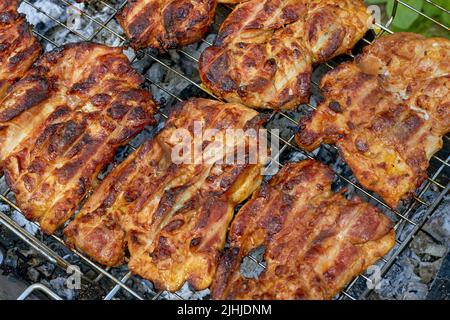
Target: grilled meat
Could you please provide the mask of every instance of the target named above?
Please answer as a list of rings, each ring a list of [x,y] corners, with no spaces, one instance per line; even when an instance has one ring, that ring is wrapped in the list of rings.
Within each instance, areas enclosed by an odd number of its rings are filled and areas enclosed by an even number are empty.
[[[117,147],[123,144],[147,125],[153,122],[154,105],[148,92],[139,88],[142,79],[131,67],[121,48],[113,48],[91,43],[72,44],[44,55],[41,59],[22,79],[12,86],[0,106],[0,159],[8,183],[15,195],[18,205],[29,219],[38,220],[43,231],[51,233],[69,218],[80,201],[91,187],[101,169],[113,159]]]
[[[230,102],[240,102],[250,107],[276,109],[289,109],[308,101],[310,94],[311,73],[313,64],[323,62],[335,56],[348,52],[366,32],[370,24],[371,17],[361,0],[252,0],[236,7],[223,23],[214,45],[204,51],[199,62],[200,75],[204,86],[220,97]]]
[[[130,41],[132,46],[137,49],[141,48],[150,47],[163,51],[168,49],[187,45],[198,41],[205,35],[213,21],[216,7],[216,0],[131,0],[118,16],[118,19]]]
[[[232,217],[235,205],[249,196],[261,183],[261,163],[249,159],[243,164],[221,164],[224,157],[220,144],[214,144],[218,136],[199,135],[195,133],[196,124],[202,124],[203,130],[217,129],[220,134],[229,129],[259,129],[262,120],[255,111],[236,104],[224,104],[216,101],[201,99],[193,99],[180,105],[177,111],[170,116],[163,131],[152,140],[147,141],[108,176],[89,199],[76,218],[65,231],[68,244],[83,251],[103,265],[114,266],[123,262],[126,246],[130,252],[129,268],[135,273],[154,282],[158,288],[173,291],[178,290],[186,280],[197,290],[208,288],[215,273],[217,261],[225,242],[227,227]],[[196,143],[197,156],[191,163],[175,160],[174,156],[179,154],[177,147],[180,141],[185,141],[187,146]],[[225,143],[226,154],[249,143],[248,139],[241,138]],[[181,154],[192,156],[192,152],[187,150]],[[203,162],[199,157],[203,153]]]
[[[264,183],[260,188],[238,213],[232,224],[229,237],[230,248],[221,259],[212,288],[212,296],[216,299],[331,299],[352,279],[389,251],[395,245],[395,236],[391,221],[380,213],[376,208],[357,198],[348,201],[343,195],[331,192],[331,185],[334,175],[328,167],[313,160],[308,160],[298,163],[289,163],[268,183]],[[262,244],[265,248],[264,259],[267,266],[257,279],[246,278],[239,272],[242,259]]]
[[[302,121],[297,138],[298,144],[304,149],[313,150],[323,143],[336,144],[345,160],[363,186],[381,195],[391,207],[395,208],[401,200],[408,200],[427,177],[427,170],[431,156],[442,147],[442,136],[450,130],[450,40],[437,38],[427,39],[419,35],[407,33],[400,33],[381,38],[365,49],[355,62],[343,64],[326,75],[320,84],[325,97],[324,101],[313,114],[311,118],[306,118]]]
[[[24,75],[41,53],[41,47],[37,39],[32,35],[30,26],[26,21],[24,16],[17,12],[17,0],[2,0],[0,3],[0,99],[2,99],[10,86]]]

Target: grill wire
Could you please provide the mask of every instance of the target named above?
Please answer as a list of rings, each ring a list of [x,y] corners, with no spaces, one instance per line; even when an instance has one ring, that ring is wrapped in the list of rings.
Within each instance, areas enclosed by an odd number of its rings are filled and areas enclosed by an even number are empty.
[[[395,263],[400,254],[407,248],[416,235],[422,228],[448,193],[450,186],[448,175],[450,164],[450,154],[448,147],[450,140],[449,136],[444,136],[444,142],[445,148],[432,157],[431,163],[436,169],[429,173],[429,177],[419,190],[412,203],[401,212],[391,209],[384,202],[365,190],[345,175],[335,172],[340,179],[353,187],[359,192],[376,203],[397,218],[394,229],[403,229],[406,225],[411,229],[401,241],[397,239],[395,248],[385,257],[380,260],[381,267],[380,274],[382,278]],[[33,235],[19,225],[5,213],[0,212],[0,223],[57,266],[66,270],[72,265],[65,256],[62,256],[46,244],[46,240],[53,240],[67,250],[71,251],[82,263],[96,273],[96,278],[92,280],[81,273],[81,278],[89,283],[97,283],[101,278],[109,279],[113,285],[105,289],[105,301],[115,298],[122,289],[135,298],[140,300],[145,298],[126,283],[134,276],[129,271],[120,277],[113,275],[110,268],[104,268],[92,261],[82,253],[65,247],[63,240],[57,235]],[[120,45],[127,45],[127,39],[108,25],[128,1],[124,0],[117,7],[102,0],[97,1],[113,12],[105,21],[100,21],[84,10],[76,7],[67,0],[58,0],[63,6],[72,8],[97,26],[90,36],[86,36],[73,29],[56,17],[51,16],[28,0],[21,1],[80,39],[80,41],[93,41],[102,31],[110,33],[120,40]],[[176,74],[182,81],[186,81],[207,96],[214,99],[218,99],[192,79],[172,67],[156,56],[146,51],[142,51],[137,53],[131,61],[133,63],[145,57],[161,65],[170,72]],[[449,27],[444,25],[400,0],[395,0],[392,16],[385,24],[376,23],[377,31],[375,38],[385,33],[393,33],[389,27],[395,18],[398,7],[402,6],[413,11],[431,21],[437,26],[449,31]],[[279,152],[271,157],[272,162],[281,166],[283,161],[279,159],[287,150],[296,151],[311,159],[318,157],[301,149],[295,143],[294,134],[288,139],[280,138],[280,145]],[[361,280],[367,284],[373,281],[369,276],[362,274],[354,279],[336,298],[353,300],[366,298],[372,290],[367,285],[362,293],[356,296],[351,293],[352,288]],[[43,291],[49,298],[56,299],[58,296],[40,284],[34,284],[23,292],[19,299],[25,299],[34,291]],[[154,86],[177,101],[184,101],[180,96],[144,75],[147,85]],[[298,125],[298,121],[292,116],[284,112],[272,111],[269,122],[276,117],[281,116],[294,125]],[[440,191],[432,203],[428,203],[422,197],[432,185]],[[13,201],[8,198],[12,191],[8,189],[0,196],[0,202],[8,205],[15,210],[20,211]],[[63,46],[34,29],[33,31],[39,38],[55,47]],[[177,49],[178,53],[197,63],[198,59],[182,49]],[[413,221],[412,216],[420,208],[426,210],[419,221]],[[449,11],[430,0],[424,1],[449,15]],[[155,291],[150,299],[159,299],[165,291]],[[266,266],[258,259],[250,255],[249,258],[263,268]],[[231,11],[231,6],[221,5],[221,10]],[[333,69],[332,61],[324,64],[326,68]],[[183,299],[178,293],[171,293],[175,299]],[[365,44],[371,44],[370,40],[365,38],[361,40]],[[324,146],[329,150],[336,150],[335,146]],[[168,117],[160,109],[160,114],[163,119]],[[312,104],[306,104],[306,108],[315,109]],[[128,144],[130,150],[136,150],[135,146]],[[212,45],[207,40],[203,39],[205,45]],[[313,80],[313,85],[318,89],[318,83]],[[355,57],[350,53],[350,59]],[[36,223],[31,224],[38,227]]]

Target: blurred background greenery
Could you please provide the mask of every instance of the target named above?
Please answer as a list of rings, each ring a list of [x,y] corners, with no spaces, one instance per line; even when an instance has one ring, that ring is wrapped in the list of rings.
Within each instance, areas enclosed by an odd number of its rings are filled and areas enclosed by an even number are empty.
[[[390,29],[397,32],[406,31],[419,33],[429,37],[436,36],[446,37],[450,39],[450,32],[444,28],[438,25],[402,4],[406,4],[414,8],[439,22],[448,28],[450,25],[450,14],[448,13],[450,9],[450,0],[374,0],[367,0],[364,2],[368,5],[376,4],[380,6],[382,10],[384,23],[390,18],[394,7],[395,2],[399,2],[398,5],[396,14]],[[440,9],[436,6],[443,7],[446,11]]]

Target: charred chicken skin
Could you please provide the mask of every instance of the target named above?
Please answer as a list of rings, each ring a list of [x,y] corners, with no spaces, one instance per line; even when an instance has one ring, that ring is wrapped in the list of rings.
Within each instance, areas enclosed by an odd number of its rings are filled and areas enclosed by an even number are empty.
[[[211,291],[213,299],[331,299],[350,281],[387,253],[395,245],[395,238],[392,222],[374,207],[356,197],[348,201],[344,196],[331,191],[331,186],[334,176],[332,171],[325,165],[312,160],[287,164],[269,183],[265,183],[241,209],[232,224],[229,236],[230,248],[221,259]],[[267,266],[258,278],[245,278],[240,271],[241,262],[250,252],[260,246],[265,246],[264,260]]]
[[[199,41],[207,32],[214,19],[215,11],[217,5],[216,0],[130,0],[126,6],[118,16],[118,19],[130,41],[132,46],[137,49],[148,47],[156,48],[161,51],[187,45]]]
[[[40,55],[41,51],[41,47],[37,39],[32,35],[31,28],[25,19],[25,17],[17,12],[18,0],[2,0],[0,3],[0,99],[2,99],[11,85],[25,75],[26,72]]]
[[[199,63],[199,70],[203,85],[216,95],[230,102],[239,102],[252,108],[289,109],[308,101],[310,95],[311,77],[313,64],[320,63],[349,51],[366,33],[372,18],[361,0],[252,0],[237,6],[222,25],[214,45],[206,49],[201,56]]]
[[[113,48],[91,43],[80,43],[70,45],[44,55],[37,63],[23,78],[12,86],[0,104],[0,160],[7,182],[16,196],[17,203],[27,218],[39,221],[43,232],[51,233],[68,219],[84,196],[91,188],[100,170],[113,159],[117,147],[125,143],[148,124],[152,123],[155,106],[148,92],[139,88],[142,79],[131,67],[121,48]]]
[[[430,159],[435,152],[442,148],[442,138],[450,129],[450,41],[442,38],[433,38],[427,39],[420,35],[408,33],[399,33],[381,38],[372,45],[365,48],[364,52],[353,62],[344,64],[329,73],[322,79],[321,86],[325,98],[310,118],[305,118],[301,123],[297,139],[298,145],[307,150],[313,150],[323,143],[335,144],[361,184],[383,197],[387,204],[395,209],[402,200],[408,201],[426,178]]]
[[[209,287],[215,273],[217,262],[225,243],[226,234],[235,206],[246,198],[259,186],[262,179],[260,163],[226,164],[220,147],[214,145],[215,137],[194,136],[195,123],[201,123],[204,130],[215,129],[221,132],[230,129],[258,129],[263,121],[256,112],[243,106],[204,99],[192,99],[181,104],[169,118],[163,131],[143,145],[108,175],[89,199],[76,218],[65,231],[68,244],[81,250],[103,265],[114,266],[123,263],[126,247],[130,254],[128,265],[132,272],[152,281],[160,289],[176,291],[187,281],[196,291]],[[209,161],[179,162],[173,160],[173,150],[181,138],[190,136],[197,140],[199,154],[209,154]],[[225,150],[232,151],[248,139],[237,139],[225,145]]]

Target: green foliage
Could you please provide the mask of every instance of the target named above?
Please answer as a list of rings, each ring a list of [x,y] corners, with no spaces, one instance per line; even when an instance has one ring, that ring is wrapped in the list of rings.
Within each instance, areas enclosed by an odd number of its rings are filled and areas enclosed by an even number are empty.
[[[442,36],[450,38],[450,33],[446,30],[413,10],[398,2],[397,11],[391,27],[394,31],[406,31],[420,33],[426,36]],[[429,3],[429,1],[423,0],[402,0],[402,2],[412,7],[446,26],[450,26],[450,14]],[[384,5],[387,17],[391,17],[396,0],[365,0],[366,4],[371,4]],[[447,10],[450,10],[450,0],[429,0]]]

